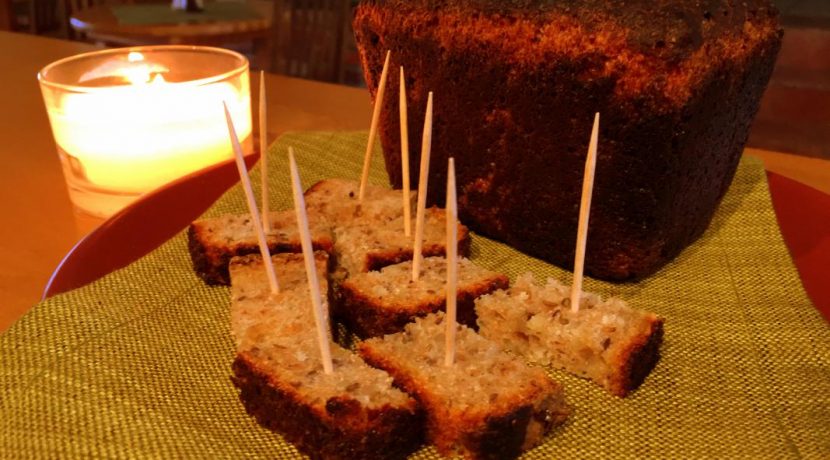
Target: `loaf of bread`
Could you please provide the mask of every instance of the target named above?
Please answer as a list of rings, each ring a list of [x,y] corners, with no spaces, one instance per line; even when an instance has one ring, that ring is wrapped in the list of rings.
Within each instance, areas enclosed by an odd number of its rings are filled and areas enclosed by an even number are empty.
[[[483,338],[465,326],[459,325],[457,331],[457,351],[453,366],[444,366],[445,324],[443,314],[436,312],[407,325],[403,332],[365,341],[358,345],[359,353],[368,363],[385,370],[393,376],[396,384],[418,400],[426,413],[427,438],[445,456],[461,455],[469,459],[510,459],[539,444],[552,427],[563,422],[569,413],[561,385],[550,379],[539,367],[530,367],[521,360],[504,352],[494,343]]]
[[[418,281],[412,281],[412,260],[380,269],[350,277],[341,285],[342,301],[336,308],[334,316],[359,337],[374,337],[402,331],[405,325],[417,318],[446,308],[446,298],[447,260],[443,257],[428,257],[423,260],[422,271]],[[505,275],[484,269],[461,257],[458,262],[457,307],[457,321],[477,329],[474,305],[474,300],[482,295],[508,287],[510,281]]]
[[[280,294],[270,294],[261,259],[253,255],[234,259],[229,267],[232,280],[232,330],[237,342],[237,354],[233,364],[233,382],[239,389],[241,399],[246,409],[262,425],[279,433],[299,449],[313,458],[330,459],[402,459],[423,443],[423,413],[412,398],[392,386],[392,378],[383,371],[370,367],[356,355],[335,344],[331,344],[334,373],[324,373],[318,345],[302,254],[279,254],[273,260],[281,285]],[[318,252],[315,258],[322,291],[326,291],[327,254]]]
[[[511,288],[480,297],[475,304],[480,334],[487,338],[533,362],[562,369],[578,376],[590,379],[617,396],[624,396],[639,386],[657,363],[663,335],[663,319],[655,314],[631,308],[622,300],[615,298],[604,300],[595,294],[585,292],[581,298],[579,312],[573,313],[570,307],[570,289],[551,277],[544,286],[536,286],[532,274],[528,273],[519,277]]]
[[[199,219],[190,224],[188,231],[188,246],[195,272],[209,285],[228,285],[230,281],[228,270],[228,265],[232,257],[259,253],[258,241],[249,213],[240,215],[226,215],[216,218]],[[295,211],[289,210],[269,213],[272,229],[266,235],[267,244],[272,254],[287,252],[296,253],[301,251],[301,246]],[[309,224],[314,250],[332,251],[334,239],[329,221],[321,214],[309,211]]]
[[[391,50],[391,68],[406,67],[410,138],[419,138],[428,92],[435,92],[432,164],[443,165],[451,155],[457,164],[459,217],[475,231],[507,243],[527,253],[564,267],[572,267],[584,163],[594,112],[602,113],[585,272],[595,277],[618,280],[643,277],[657,270],[703,233],[731,181],[783,36],[770,0],[729,1],[725,0],[632,0],[621,2],[590,0],[547,1],[447,0],[362,0],[354,13],[353,25],[369,91],[376,94],[386,51]],[[402,184],[397,84],[389,84],[379,126],[387,170],[393,187]],[[445,170],[432,168],[429,194],[430,202],[444,203]],[[419,146],[414,143],[409,157],[411,180],[418,174]]]

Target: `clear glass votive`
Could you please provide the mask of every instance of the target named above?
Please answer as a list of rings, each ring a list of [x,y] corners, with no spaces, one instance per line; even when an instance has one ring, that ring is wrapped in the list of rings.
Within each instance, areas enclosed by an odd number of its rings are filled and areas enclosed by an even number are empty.
[[[38,78],[72,202],[81,211],[100,217],[108,217],[146,193],[188,174],[229,159],[233,157],[222,102],[227,103],[245,153],[252,152],[249,63],[242,54],[218,48],[189,46],[147,46],[105,50],[74,56],[54,62],[41,70]]]

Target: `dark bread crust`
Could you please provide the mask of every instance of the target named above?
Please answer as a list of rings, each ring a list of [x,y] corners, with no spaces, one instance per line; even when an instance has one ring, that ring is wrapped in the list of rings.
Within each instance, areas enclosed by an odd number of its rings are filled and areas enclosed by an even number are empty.
[[[347,279],[340,286],[340,301],[334,311],[335,318],[341,322],[352,332],[361,338],[375,337],[400,332],[404,329],[405,325],[411,322],[417,317],[422,317],[437,311],[444,311],[446,307],[446,300],[426,303],[417,306],[417,312],[413,313],[411,307],[387,308],[376,303]],[[502,274],[495,274],[493,277],[467,289],[458,291],[457,302],[457,321],[477,331],[475,307],[475,299],[481,296],[509,286],[509,278]]]
[[[664,36],[654,35],[648,47],[630,41],[638,23],[564,14],[553,2],[510,2],[498,15],[490,12],[491,1],[420,2],[364,1],[356,10],[353,24],[370,92],[375,93],[386,49],[392,50],[392,64],[406,66],[411,135],[417,137],[422,130],[418,123],[429,91],[436,91],[433,162],[438,165],[453,155],[457,163],[460,218],[475,231],[505,242],[529,254],[567,268],[572,267],[584,157],[594,112],[601,112],[600,142],[586,260],[586,273],[602,279],[621,280],[642,278],[659,269],[704,232],[732,179],[780,45],[781,33],[774,8],[767,2],[659,2],[659,6],[643,10],[640,18],[670,18],[676,8],[699,34],[689,35],[690,44],[676,43],[671,26]],[[389,85],[380,121],[380,132],[390,182],[397,187],[401,180],[397,85]],[[432,170],[430,201],[444,203],[444,171]],[[410,170],[417,171],[420,147],[412,146]],[[603,2],[573,1],[560,4],[580,8]],[[570,33],[588,27],[597,32],[574,38]],[[663,47],[674,50],[673,58],[660,52],[645,52]],[[573,47],[548,45],[573,39]],[[526,8],[544,4],[544,14]],[[627,1],[622,16],[631,8]]]
[[[465,451],[476,454],[472,458],[497,460],[509,458],[515,458],[521,455],[526,431],[533,414],[533,409],[531,405],[521,405],[509,413],[498,416],[489,416],[483,429],[479,431],[464,437],[462,441]]]
[[[188,249],[195,273],[208,285],[230,285],[230,277],[227,268],[230,262],[230,255],[224,258],[222,254],[218,254],[204,243],[196,227],[192,223],[188,228]]]
[[[317,193],[325,187],[326,183],[326,179],[324,179],[317,182],[316,182],[307,189],[304,193],[304,195],[313,194]]]
[[[230,277],[228,268],[230,261],[233,257],[259,253],[259,244],[236,244],[232,246],[212,244],[203,227],[197,221],[190,224],[188,231],[188,247],[195,273],[209,285],[230,285]],[[268,245],[271,255],[282,253],[302,253],[301,241],[274,241],[269,238]],[[333,241],[329,238],[316,238],[312,240],[312,245],[315,251],[324,251],[328,253],[332,253]]]
[[[658,318],[650,324],[650,329],[637,337],[629,343],[625,351],[621,354],[622,360],[617,378],[609,384],[609,391],[617,396],[624,397],[639,387],[660,359],[660,347],[664,333],[662,318]]]
[[[590,34],[600,33],[609,21],[626,31],[626,44],[641,53],[674,63],[688,57],[703,46],[706,40],[734,32],[746,17],[777,15],[777,9],[766,0],[747,0],[740,2],[731,2],[727,0],[708,0],[693,2],[686,2],[675,0],[626,0],[623,4],[606,0],[375,0],[362,0],[364,4],[381,6],[403,12],[410,8],[417,10],[448,9],[463,15],[479,14],[512,17],[543,23],[553,18],[570,15]]]
[[[359,402],[346,397],[331,398],[326,403],[325,413],[320,413],[300,400],[297,395],[280,384],[276,377],[258,369],[253,359],[241,352],[233,363],[233,383],[240,389],[240,399],[248,412],[263,426],[279,433],[302,452],[315,459],[402,459],[419,448],[423,441],[423,414],[418,407],[401,408],[388,407],[378,410],[361,411]]]

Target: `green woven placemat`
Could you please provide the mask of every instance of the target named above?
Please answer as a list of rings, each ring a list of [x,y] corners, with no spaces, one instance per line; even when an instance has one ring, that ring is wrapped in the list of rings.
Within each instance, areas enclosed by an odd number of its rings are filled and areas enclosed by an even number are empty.
[[[830,330],[805,295],[776,225],[761,162],[744,158],[730,190],[705,236],[659,273],[642,283],[617,285],[587,279],[585,289],[620,296],[636,307],[657,312],[667,319],[662,359],[640,389],[625,399],[614,398],[594,384],[557,371],[551,374],[565,384],[568,397],[575,409],[569,421],[550,436],[544,445],[528,453],[527,458],[675,458],[679,457],[742,458],[830,458]],[[207,287],[192,273],[183,232],[139,261],[92,284],[41,303],[0,337],[0,458],[27,457],[231,457],[295,458],[296,450],[247,416],[230,381],[233,346],[229,331],[229,289]],[[273,196],[280,207],[290,206],[286,145],[295,146],[305,187],[324,177],[358,177],[366,133],[308,133],[287,135],[271,148]],[[482,265],[507,272],[512,277],[525,270],[570,281],[570,274],[492,241],[474,235],[471,257]],[[243,211],[244,201],[238,185],[219,200],[206,214]],[[386,180],[379,153],[375,154],[371,180],[382,185]],[[426,447],[417,457],[435,457],[435,451]]]
[[[172,9],[169,2],[162,4],[146,4],[112,5],[110,9],[120,24],[127,25],[174,24],[254,19],[262,17],[246,3],[230,2],[213,2],[205,3],[203,12],[190,12]]]

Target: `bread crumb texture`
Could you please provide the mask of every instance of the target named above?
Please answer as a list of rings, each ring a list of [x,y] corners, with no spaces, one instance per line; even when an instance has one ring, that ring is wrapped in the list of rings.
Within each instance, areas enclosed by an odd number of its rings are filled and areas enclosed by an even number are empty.
[[[663,319],[655,314],[629,307],[623,300],[616,298],[604,300],[595,294],[586,292],[582,295],[578,312],[573,312],[570,306],[570,288],[550,277],[543,286],[536,285],[532,274],[528,273],[519,277],[511,287],[479,298],[475,305],[481,334],[533,362],[562,369],[595,382],[614,394],[624,396],[639,385],[657,362],[663,333]]]
[[[544,435],[555,425],[564,422],[569,412],[561,385],[548,377],[542,369],[528,366],[524,361],[506,353],[495,343],[484,338],[466,326],[457,325],[455,363],[449,367],[444,365],[445,325],[443,312],[416,319],[403,332],[365,341],[358,345],[359,352],[368,362],[389,372],[395,379],[395,383],[412,395],[422,404],[426,412],[428,440],[435,444],[440,453],[448,456],[460,454],[467,458],[512,458],[540,443]]]

